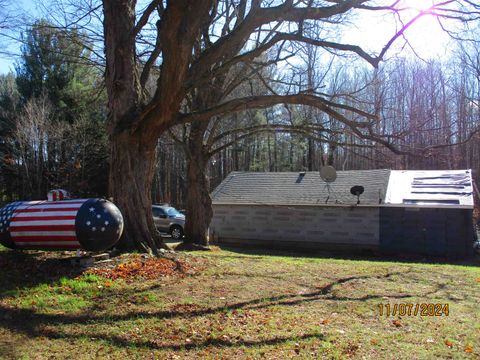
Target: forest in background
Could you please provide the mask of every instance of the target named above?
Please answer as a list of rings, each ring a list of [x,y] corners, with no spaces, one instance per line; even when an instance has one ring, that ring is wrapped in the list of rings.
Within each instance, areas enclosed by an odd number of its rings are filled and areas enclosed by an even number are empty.
[[[434,60],[424,61],[417,59],[398,59],[377,70],[362,68],[360,72],[354,75],[339,71],[332,80],[333,92],[359,94],[355,85],[367,78],[370,85],[361,91],[366,108],[373,104],[379,110],[379,120],[374,131],[378,134],[392,134],[391,141],[396,148],[392,150],[373,140],[358,137],[336,121],[317,110],[302,106],[282,106],[261,111],[246,112],[241,118],[235,115],[226,120],[228,126],[235,128],[245,122],[249,125],[302,124],[313,123],[323,126],[325,130],[312,133],[288,133],[273,130],[269,133],[262,133],[238,139],[235,134],[226,136],[218,147],[233,144],[212,155],[207,169],[212,191],[231,171],[318,171],[322,165],[331,164],[338,170],[376,169],[385,168],[398,170],[403,169],[472,169],[477,185],[480,171],[480,138],[478,134],[480,123],[480,56],[479,49],[470,49],[476,53],[457,52],[446,63]],[[186,191],[185,160],[180,144],[165,135],[159,142],[159,155],[164,166],[157,166],[153,194],[155,200],[181,204]]]
[[[342,98],[345,104],[369,111],[373,108],[378,119],[373,130],[376,134],[387,135],[391,149],[373,139],[359,136],[325,113],[304,105],[279,105],[264,109],[255,109],[216,118],[212,121],[204,134],[204,142],[208,149],[207,174],[211,191],[232,171],[318,171],[322,164],[331,164],[340,170],[389,168],[394,169],[453,169],[472,168],[475,178],[480,172],[480,139],[478,133],[480,122],[480,47],[458,44],[448,59],[426,60],[414,57],[393,59],[376,69],[360,65],[353,70],[344,63],[333,68],[321,66],[315,46],[305,46],[298,50],[302,60],[286,80],[275,64],[263,69],[261,76],[254,77],[234,91],[246,94],[261,94],[268,90],[281,91],[281,87],[303,84],[298,90],[306,93],[320,89],[331,94],[331,99]],[[15,72],[0,77],[0,199],[2,203],[16,200],[43,199],[50,188],[65,188],[77,196],[107,196],[108,178],[108,149],[106,96],[101,69],[93,63],[89,44],[81,32],[58,30],[42,19],[31,27],[25,35],[21,58],[17,63]],[[159,139],[152,197],[154,203],[170,203],[183,209],[188,188],[186,179],[188,138],[192,130],[189,124],[174,127]]]

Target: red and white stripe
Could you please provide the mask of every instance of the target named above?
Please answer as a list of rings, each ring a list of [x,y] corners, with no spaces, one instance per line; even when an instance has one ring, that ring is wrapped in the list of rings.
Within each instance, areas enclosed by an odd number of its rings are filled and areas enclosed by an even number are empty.
[[[49,201],[55,201],[68,199],[68,193],[66,190],[60,189],[54,189],[56,190],[51,190],[47,195]]]
[[[78,210],[86,200],[84,199],[76,200],[54,201],[35,201],[25,202],[15,208],[9,227],[10,234],[15,244],[20,248],[54,248],[77,249],[81,247],[76,236],[75,227],[75,220]]]

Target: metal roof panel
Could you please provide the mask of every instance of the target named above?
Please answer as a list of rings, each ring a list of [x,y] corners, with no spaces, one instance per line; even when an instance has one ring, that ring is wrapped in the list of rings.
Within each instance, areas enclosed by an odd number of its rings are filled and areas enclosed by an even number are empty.
[[[463,207],[468,206],[473,208],[473,190],[471,170],[409,170],[399,171],[393,170],[391,172],[385,202],[388,204],[436,204],[450,205],[454,207],[458,205]]]

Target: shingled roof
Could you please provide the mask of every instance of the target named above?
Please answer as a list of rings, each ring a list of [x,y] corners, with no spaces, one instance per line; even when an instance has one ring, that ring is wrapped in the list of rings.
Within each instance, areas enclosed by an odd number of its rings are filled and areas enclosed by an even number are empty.
[[[338,171],[336,181],[327,185],[320,177],[318,172],[306,172],[303,176],[297,172],[232,172],[227,177],[212,193],[213,202],[219,204],[258,204],[291,205],[315,205],[356,204],[358,198],[350,193],[350,189],[356,185],[362,185],[365,190],[360,199],[362,205],[373,205],[385,202],[384,201],[389,179],[390,170],[364,170]]]

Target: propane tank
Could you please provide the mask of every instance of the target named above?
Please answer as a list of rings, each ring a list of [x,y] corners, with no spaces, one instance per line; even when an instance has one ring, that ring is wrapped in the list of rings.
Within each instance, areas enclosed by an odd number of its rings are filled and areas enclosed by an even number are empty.
[[[107,200],[96,198],[80,199],[56,201],[28,201],[11,203],[0,209],[0,243],[8,248],[17,249],[71,250],[101,251],[110,248],[118,242],[123,230],[123,218],[119,209],[112,203]]]

